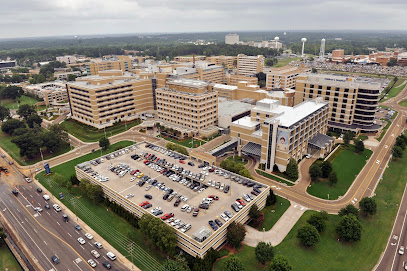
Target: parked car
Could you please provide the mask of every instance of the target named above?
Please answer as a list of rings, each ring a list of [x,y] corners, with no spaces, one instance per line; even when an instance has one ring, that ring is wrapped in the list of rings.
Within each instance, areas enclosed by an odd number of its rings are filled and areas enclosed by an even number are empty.
[[[212,228],[212,229],[216,231],[218,228],[214,221],[211,220],[208,222],[209,224]]]
[[[86,241],[81,237],[80,237],[77,239],[80,244],[82,245],[86,243]]]
[[[82,230],[81,226],[79,225],[75,225],[75,229],[78,231]]]

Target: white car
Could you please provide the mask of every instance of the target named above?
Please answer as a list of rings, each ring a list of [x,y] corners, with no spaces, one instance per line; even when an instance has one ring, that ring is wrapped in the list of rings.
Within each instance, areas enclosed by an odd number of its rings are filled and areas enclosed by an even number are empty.
[[[50,196],[45,194],[43,196],[44,201],[45,200],[49,200],[50,198]]]
[[[87,261],[90,266],[94,268],[94,267],[98,266],[97,265],[93,259],[90,259]]]
[[[43,209],[39,207],[35,207],[34,210],[38,212],[42,212],[43,210]]]
[[[32,182],[30,178],[26,177],[28,178],[25,178],[25,179],[27,183],[31,183]]]
[[[190,205],[186,204],[181,207],[181,211],[184,212],[190,207],[188,206]]]
[[[151,185],[147,185],[145,189],[145,191],[147,191],[153,186]]]
[[[222,213],[220,216],[225,222],[229,220],[228,216],[226,216],[226,215]]]
[[[127,199],[134,197],[134,194],[132,193],[128,194],[124,197]]]
[[[83,245],[87,242],[81,237],[80,237],[77,239],[80,244]]]
[[[403,255],[405,250],[404,246],[400,246],[398,253],[401,255]]]
[[[313,156],[311,154],[307,154],[306,157],[306,159],[309,159]]]
[[[92,250],[91,253],[95,258],[99,258],[100,256],[100,255],[96,250]]]
[[[93,235],[89,234],[91,233],[86,233],[85,235],[89,240],[93,239]]]
[[[156,207],[150,211],[152,212],[150,213],[154,213],[162,209],[160,208],[162,207]]]

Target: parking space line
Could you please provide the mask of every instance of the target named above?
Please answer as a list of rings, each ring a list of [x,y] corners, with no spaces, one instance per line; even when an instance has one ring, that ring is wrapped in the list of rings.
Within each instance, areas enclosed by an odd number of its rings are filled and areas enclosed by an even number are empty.
[[[135,186],[138,186],[138,184],[134,184],[134,185],[127,188],[123,190],[118,192],[120,194],[125,191]]]

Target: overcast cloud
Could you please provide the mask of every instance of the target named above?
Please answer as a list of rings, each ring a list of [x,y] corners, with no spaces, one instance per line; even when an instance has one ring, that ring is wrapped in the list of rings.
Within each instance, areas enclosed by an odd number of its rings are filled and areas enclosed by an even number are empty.
[[[234,31],[313,30],[407,30],[407,22],[405,16],[407,9],[407,0],[200,0],[70,0],[0,0],[0,38],[65,35],[137,33],[154,32],[195,32]]]

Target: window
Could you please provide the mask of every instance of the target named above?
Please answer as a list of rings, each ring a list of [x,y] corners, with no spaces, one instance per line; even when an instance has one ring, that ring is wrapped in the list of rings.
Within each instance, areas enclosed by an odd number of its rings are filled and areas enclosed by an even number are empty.
[[[326,90],[327,88],[327,90],[331,90],[331,86],[327,86]]]

